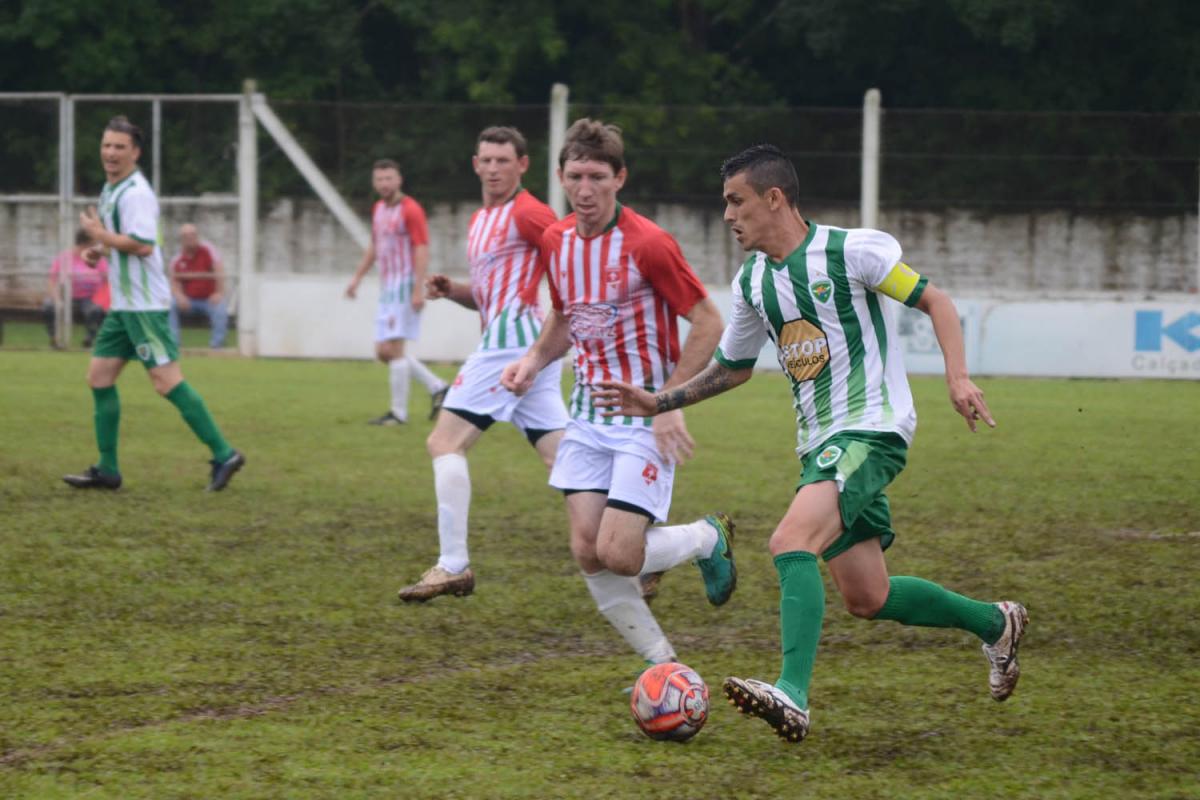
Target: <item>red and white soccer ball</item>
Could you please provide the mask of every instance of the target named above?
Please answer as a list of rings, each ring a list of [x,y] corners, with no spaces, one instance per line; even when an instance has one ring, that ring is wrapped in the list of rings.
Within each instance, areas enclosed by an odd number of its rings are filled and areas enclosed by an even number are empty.
[[[631,697],[631,712],[639,728],[650,738],[660,740],[686,741],[698,733],[707,720],[709,708],[709,693],[707,685],[694,670],[679,662],[669,662],[652,666],[643,672],[634,686]]]

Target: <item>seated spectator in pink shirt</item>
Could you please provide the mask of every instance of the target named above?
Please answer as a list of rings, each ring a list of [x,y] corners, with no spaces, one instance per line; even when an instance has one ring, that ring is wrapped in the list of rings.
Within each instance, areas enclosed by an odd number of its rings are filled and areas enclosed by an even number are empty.
[[[47,297],[43,304],[43,315],[51,343],[55,345],[55,323],[56,309],[62,300],[60,286],[63,268],[70,268],[71,312],[75,318],[82,318],[85,328],[84,347],[90,347],[105,317],[105,309],[94,300],[97,292],[108,283],[108,263],[102,256],[94,267],[88,265],[84,258],[84,252],[95,245],[86,232],[81,229],[76,232],[74,247],[59,254],[52,263],[47,288]]]

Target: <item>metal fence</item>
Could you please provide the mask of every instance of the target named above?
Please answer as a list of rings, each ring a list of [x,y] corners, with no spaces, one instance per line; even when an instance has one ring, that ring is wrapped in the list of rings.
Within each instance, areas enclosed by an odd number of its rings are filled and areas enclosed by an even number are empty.
[[[1197,208],[1200,114],[1114,114],[883,109],[880,202],[885,206],[1173,210]],[[592,115],[623,127],[630,170],[629,197],[710,205],[719,195],[718,167],[724,158],[750,144],[767,141],[781,146],[796,162],[806,200],[816,205],[858,203],[862,120],[861,109],[663,106],[571,103],[569,119]],[[472,199],[479,191],[469,163],[477,131],[492,123],[521,127],[530,142],[532,165],[528,182],[535,191],[546,192],[550,106],[453,104],[415,105],[275,101],[272,107],[334,184],[350,199],[368,196],[370,162],[383,156],[400,160],[411,191],[432,200]],[[236,174],[237,117],[203,99],[182,97],[75,97],[72,193],[94,198],[104,180],[93,145],[107,118],[122,112],[143,126],[154,145],[143,154],[142,167],[162,197],[233,196]],[[57,95],[0,95],[0,196],[58,194],[61,136]],[[260,136],[259,180],[261,200],[307,194],[307,186],[279,149]]]
[[[957,207],[983,209],[1137,210],[1142,213],[1192,211],[1197,208],[1200,153],[1200,114],[1106,114],[883,109],[880,203],[885,207]],[[711,205],[720,201],[719,166],[726,157],[751,144],[770,141],[784,149],[796,164],[805,201],[816,206],[859,204],[862,118],[861,109],[694,107],[571,103],[569,119],[592,115],[623,127],[631,178],[623,192],[632,199]],[[545,194],[549,106],[413,105],[277,102],[272,105],[343,193],[360,200],[368,195],[370,161],[389,156],[401,162],[412,193],[433,200],[472,199],[479,193],[469,161],[477,132],[488,124],[516,124],[531,142],[530,188]],[[282,159],[263,152],[262,192],[265,197],[301,193],[304,188]]]
[[[160,241],[169,255],[177,224],[204,218],[214,223],[206,233],[228,254],[238,253],[237,224],[224,224],[225,212],[241,205],[237,191],[238,95],[69,95],[58,93],[0,93],[0,233],[7,246],[0,248],[0,306],[28,306],[39,301],[51,259],[72,245],[79,211],[95,202],[105,180],[98,158],[99,136],[108,120],[121,113],[143,128],[145,143],[139,166],[155,187],[164,212]],[[70,340],[71,315],[59,312],[59,342]],[[61,283],[60,309],[65,309],[70,289],[69,276]]]
[[[884,214],[925,213],[925,218],[1054,213],[1088,216],[1092,230],[1119,241],[1124,214],[1169,221],[1176,245],[1170,268],[1145,279],[1083,275],[1065,288],[1196,292],[1200,285],[1200,248],[1193,228],[1200,199],[1200,114],[1114,114],[885,109],[880,118],[878,203]],[[175,223],[199,218],[231,261],[254,263],[268,243],[253,238],[282,199],[313,198],[312,183],[278,136],[254,125],[251,108],[262,123],[265,100],[248,96],[73,96],[57,94],[0,95],[0,285],[0,307],[43,284],[50,257],[70,240],[78,207],[94,200],[104,181],[95,146],[106,119],[120,112],[142,125],[150,139],[141,163],[162,198],[168,250]],[[572,102],[566,120],[590,115],[623,127],[630,175],[622,196],[633,204],[675,204],[711,217],[721,208],[719,166],[726,157],[751,144],[772,141],[786,151],[798,168],[803,206],[847,211],[833,216],[855,222],[864,191],[864,109],[674,106]],[[407,189],[426,203],[474,204],[480,191],[469,161],[479,129],[494,124],[516,125],[528,136],[532,165],[525,184],[544,198],[551,192],[551,105],[325,103],[277,101],[269,107],[356,213],[364,218],[371,201],[370,166],[379,157],[401,162]],[[336,251],[357,246],[352,234],[337,233]],[[251,175],[253,184],[239,202],[239,175]],[[981,268],[967,288],[987,280]]]

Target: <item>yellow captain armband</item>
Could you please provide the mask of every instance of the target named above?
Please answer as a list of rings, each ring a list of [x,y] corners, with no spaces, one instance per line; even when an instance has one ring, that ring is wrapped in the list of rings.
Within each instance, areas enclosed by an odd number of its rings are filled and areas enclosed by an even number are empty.
[[[891,270],[882,282],[876,287],[876,291],[880,292],[910,307],[917,303],[929,279],[921,276],[903,262],[898,262]]]

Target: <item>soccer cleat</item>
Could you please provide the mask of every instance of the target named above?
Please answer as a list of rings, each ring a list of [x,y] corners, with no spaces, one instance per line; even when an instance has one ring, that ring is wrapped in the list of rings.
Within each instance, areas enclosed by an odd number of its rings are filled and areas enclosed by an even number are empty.
[[[118,474],[102,472],[97,466],[90,466],[80,474],[71,474],[63,476],[63,481],[74,488],[95,488],[113,490],[119,489],[122,484],[122,477]]]
[[[779,688],[758,680],[729,677],[724,680],[723,690],[730,702],[741,713],[762,719],[773,728],[779,737],[789,742],[799,743],[807,736],[810,724],[809,711],[800,708]]]
[[[695,560],[704,580],[706,593],[709,603],[715,606],[720,606],[727,602],[737,585],[737,572],[731,547],[734,529],[734,524],[728,515],[723,513],[706,515],[705,520],[717,530],[717,541],[712,554],[707,558]]]
[[[438,595],[449,594],[460,597],[469,595],[474,591],[475,579],[472,570],[468,568],[459,574],[451,573],[436,565],[424,573],[418,583],[402,588],[398,593],[399,599],[405,602],[424,602]]]
[[[982,649],[990,664],[989,687],[993,699],[999,702],[1007,699],[1014,691],[1020,676],[1020,668],[1017,656],[1018,646],[1029,620],[1026,608],[1020,604],[1009,600],[995,604],[1005,618],[1004,632],[993,645],[983,644]]]
[[[437,391],[431,393],[431,408],[429,416],[429,420],[435,420],[442,407],[450,386],[447,384]]]
[[[646,573],[639,576],[640,587],[642,599],[648,603],[658,596],[659,585],[664,572],[656,572]]]
[[[390,409],[386,414],[368,421],[368,424],[378,426],[397,426],[405,424],[407,421],[396,417]]]
[[[206,490],[210,492],[220,491],[226,487],[234,474],[244,466],[246,462],[244,455],[235,449],[230,456],[223,461],[214,460],[210,461],[212,467],[211,478]]]

